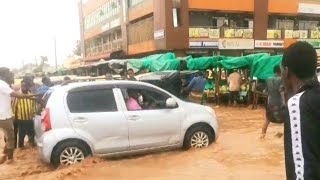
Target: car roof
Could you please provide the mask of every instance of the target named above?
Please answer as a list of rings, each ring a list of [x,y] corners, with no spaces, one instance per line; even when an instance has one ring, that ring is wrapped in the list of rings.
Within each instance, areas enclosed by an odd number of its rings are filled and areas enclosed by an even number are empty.
[[[136,86],[142,85],[151,87],[155,87],[155,88],[159,89],[159,88],[151,84],[138,81],[134,81],[120,80],[110,80],[108,81],[101,81],[83,82],[78,82],[72,83],[62,86],[57,86],[53,89],[55,90],[58,89],[63,91],[67,91],[78,87],[91,86],[108,85],[138,85]]]

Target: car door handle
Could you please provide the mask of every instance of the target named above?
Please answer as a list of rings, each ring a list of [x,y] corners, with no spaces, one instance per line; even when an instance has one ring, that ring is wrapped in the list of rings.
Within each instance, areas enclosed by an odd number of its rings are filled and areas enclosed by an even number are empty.
[[[79,123],[84,123],[88,121],[87,118],[81,117],[77,117],[76,119],[75,117],[73,121]]]
[[[130,115],[129,117],[128,115],[128,120],[132,121],[136,121],[140,119],[140,116],[136,115]]]

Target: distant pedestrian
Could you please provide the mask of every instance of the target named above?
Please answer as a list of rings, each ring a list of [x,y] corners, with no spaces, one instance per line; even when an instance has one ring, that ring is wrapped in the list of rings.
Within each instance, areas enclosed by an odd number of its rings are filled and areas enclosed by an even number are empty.
[[[132,81],[136,81],[138,79],[135,78],[135,74],[133,70],[134,69],[128,69],[127,73],[128,71],[128,80]]]
[[[229,106],[230,104],[231,106],[232,102],[235,107],[237,104],[237,102],[239,95],[242,79],[241,74],[239,72],[235,71],[231,73],[228,78],[229,92]]]
[[[286,102],[285,97],[285,91],[281,78],[281,70],[280,66],[276,66],[275,65],[274,70],[275,77],[271,78],[266,81],[267,86],[266,87],[266,92],[268,96],[267,100],[266,111],[266,119],[264,124],[263,125],[262,130],[261,139],[264,139],[270,122],[277,123],[283,123],[284,121],[284,110]]]
[[[290,98],[287,104],[288,108],[288,115],[285,120],[284,127],[285,160],[286,166],[286,174],[288,180],[320,180],[320,113],[320,85],[315,76],[317,64],[317,54],[314,48],[308,42],[297,42],[287,48],[284,53],[282,63],[282,79],[287,90]]]
[[[189,98],[190,96],[191,100],[193,99],[201,99],[201,103],[202,103],[203,93],[205,89],[205,86],[207,82],[207,80],[204,76],[202,72],[199,72],[196,77],[193,78],[188,85],[184,90],[185,91],[189,93]]]
[[[45,77],[42,78],[42,85],[38,88],[37,93],[38,96],[40,96],[40,98],[47,92],[52,85],[50,78],[45,76]]]

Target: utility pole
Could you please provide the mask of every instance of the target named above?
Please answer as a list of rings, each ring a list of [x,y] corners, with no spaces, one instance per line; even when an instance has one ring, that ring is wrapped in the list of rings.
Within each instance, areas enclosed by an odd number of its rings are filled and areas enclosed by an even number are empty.
[[[55,62],[55,66],[56,72],[58,69],[58,64],[57,59],[57,55],[56,42],[56,37],[54,37],[54,48]]]

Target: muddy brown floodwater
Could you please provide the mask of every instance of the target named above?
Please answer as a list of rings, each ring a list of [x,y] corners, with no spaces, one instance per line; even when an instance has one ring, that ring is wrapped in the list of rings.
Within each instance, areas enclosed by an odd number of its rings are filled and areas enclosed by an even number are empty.
[[[14,164],[8,165],[0,165],[0,179],[18,179],[43,180],[52,179],[56,180],[83,179],[128,179],[132,180],[151,179],[167,180],[167,179],[200,180],[212,179],[221,180],[281,180],[285,179],[283,147],[283,138],[277,137],[276,134],[283,131],[283,125],[271,125],[264,141],[259,139],[261,125],[264,119],[264,109],[253,110],[246,108],[236,108],[220,107],[215,109],[218,116],[220,125],[220,135],[218,141],[207,149],[186,151],[179,150],[168,152],[156,153],[147,155],[115,160],[106,160],[98,158],[89,158],[85,162],[69,167],[62,169],[54,170],[49,166],[40,162],[38,158],[36,150],[32,149],[20,150],[16,153],[16,160]]]

